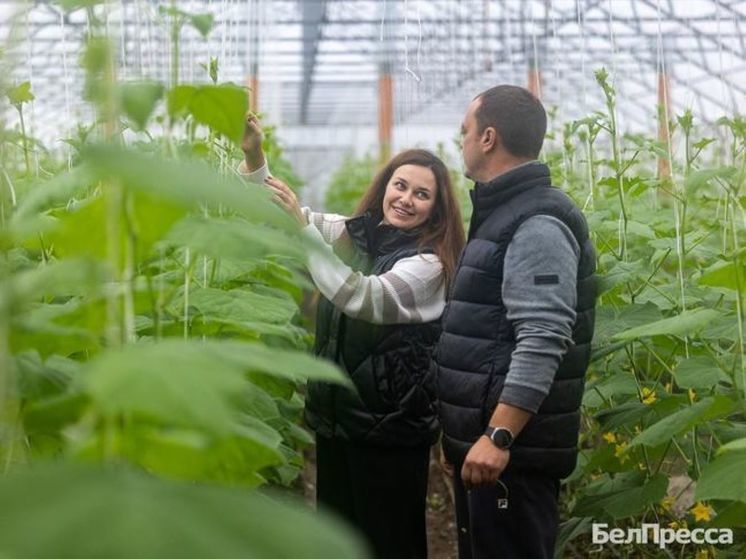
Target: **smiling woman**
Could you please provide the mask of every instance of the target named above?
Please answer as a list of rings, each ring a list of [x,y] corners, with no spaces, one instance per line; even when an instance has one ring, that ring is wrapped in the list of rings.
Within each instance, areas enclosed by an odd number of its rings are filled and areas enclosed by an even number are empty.
[[[301,208],[293,191],[283,182],[270,176],[261,148],[261,128],[255,117],[248,117],[243,145],[245,157],[239,168],[248,181],[266,185],[274,192],[276,202],[299,221],[307,236],[316,239],[323,250],[308,255],[308,269],[321,294],[316,325],[316,354],[336,362],[351,378],[355,390],[317,382],[308,384],[306,419],[317,435],[317,502],[335,511],[365,534],[378,557],[426,558],[425,506],[430,446],[437,440],[439,429],[434,403],[430,365],[432,349],[439,334],[446,290],[458,255],[465,241],[460,215],[447,169],[441,160],[426,150],[407,150],[394,157],[376,175],[352,218]]]
[[[436,177],[430,168],[405,163],[396,169],[391,179],[387,185],[382,206],[384,223],[403,229],[413,229],[423,224],[430,216],[434,207],[437,190]]]

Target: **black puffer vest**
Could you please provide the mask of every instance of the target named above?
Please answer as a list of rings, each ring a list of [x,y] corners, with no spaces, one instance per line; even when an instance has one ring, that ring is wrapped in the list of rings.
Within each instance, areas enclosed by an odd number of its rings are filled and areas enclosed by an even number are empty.
[[[546,165],[536,162],[509,171],[487,184],[478,184],[471,193],[474,209],[467,244],[458,267],[443,320],[443,330],[435,356],[440,415],[444,433],[443,443],[446,456],[454,463],[461,463],[472,444],[482,435],[498,402],[516,343],[513,326],[507,319],[501,293],[505,252],[516,230],[529,216],[548,215],[561,220],[572,232],[580,248],[577,282],[577,318],[573,328],[573,342],[562,360],[549,393],[538,411],[517,437],[511,450],[510,468],[539,471],[557,478],[567,477],[575,467],[580,417],[579,410],[584,389],[584,377],[589,362],[594,322],[595,290],[595,255],[584,216],[574,203],[560,190],[551,186],[549,170]]]
[[[433,348],[440,333],[440,321],[407,325],[376,325],[346,316],[323,297],[318,305],[315,354],[334,361],[349,374],[355,389],[319,382],[309,382],[306,403],[306,421],[318,435],[382,446],[413,446],[433,443],[438,439],[439,427],[434,401],[434,380],[430,366]],[[388,226],[377,226],[381,216],[365,215],[348,221],[346,225],[356,253],[349,263],[355,269],[367,274],[381,275],[390,270],[398,260],[428,251],[417,250],[417,233],[411,233]]]

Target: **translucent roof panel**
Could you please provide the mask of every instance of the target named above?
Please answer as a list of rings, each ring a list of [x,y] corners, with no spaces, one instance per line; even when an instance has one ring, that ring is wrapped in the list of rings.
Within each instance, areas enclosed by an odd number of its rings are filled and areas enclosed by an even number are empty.
[[[605,66],[618,90],[620,121],[626,131],[654,131],[660,73],[665,73],[674,112],[691,108],[700,119],[712,122],[722,115],[742,112],[746,98],[746,66],[743,31],[746,27],[746,0],[190,0],[175,3],[185,13],[211,13],[216,21],[207,40],[191,27],[184,27],[179,44],[179,68],[182,81],[207,82],[206,64],[212,56],[220,60],[220,80],[244,83],[251,74],[258,77],[260,107],[274,123],[287,126],[375,126],[378,120],[378,85],[381,75],[393,76],[395,125],[457,125],[468,102],[475,94],[497,83],[527,84],[530,71],[539,71],[541,99],[564,120],[580,117],[601,106],[601,94],[594,80],[594,71]],[[65,14],[56,2],[25,2],[0,0],[0,36],[10,45],[11,81],[31,80],[35,97],[30,124],[40,137],[58,137],[74,122],[90,115],[81,100],[82,74],[78,62],[88,24],[84,9]],[[113,0],[96,9],[117,45],[120,79],[147,77],[168,82],[170,74],[169,18],[158,11],[172,2],[151,0]]]

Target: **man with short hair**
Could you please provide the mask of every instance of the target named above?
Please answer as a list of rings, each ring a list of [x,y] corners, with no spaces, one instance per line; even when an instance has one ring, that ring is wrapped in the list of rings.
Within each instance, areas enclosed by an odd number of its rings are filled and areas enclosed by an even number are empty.
[[[535,559],[552,558],[558,526],[558,497],[560,480],[572,472],[576,464],[581,402],[593,331],[595,298],[595,255],[583,214],[567,195],[552,186],[548,167],[537,160],[546,130],[546,114],[539,100],[523,88],[501,84],[480,94],[469,104],[461,129],[465,175],[477,183],[471,193],[473,208],[467,243],[458,266],[442,321],[443,330],[435,355],[445,466],[453,471],[460,559],[506,558]]]

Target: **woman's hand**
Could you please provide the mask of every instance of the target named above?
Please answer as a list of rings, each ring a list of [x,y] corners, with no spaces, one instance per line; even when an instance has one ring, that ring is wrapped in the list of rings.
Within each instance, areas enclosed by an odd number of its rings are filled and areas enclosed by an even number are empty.
[[[263,134],[261,124],[256,115],[250,111],[245,114],[244,129],[244,134],[241,144],[241,148],[244,153],[246,165],[249,171],[255,171],[264,165],[265,161],[262,146]]]
[[[295,193],[282,181],[274,177],[270,177],[265,180],[265,184],[271,189],[274,195],[273,200],[303,226],[309,225],[307,220],[301,209]]]

